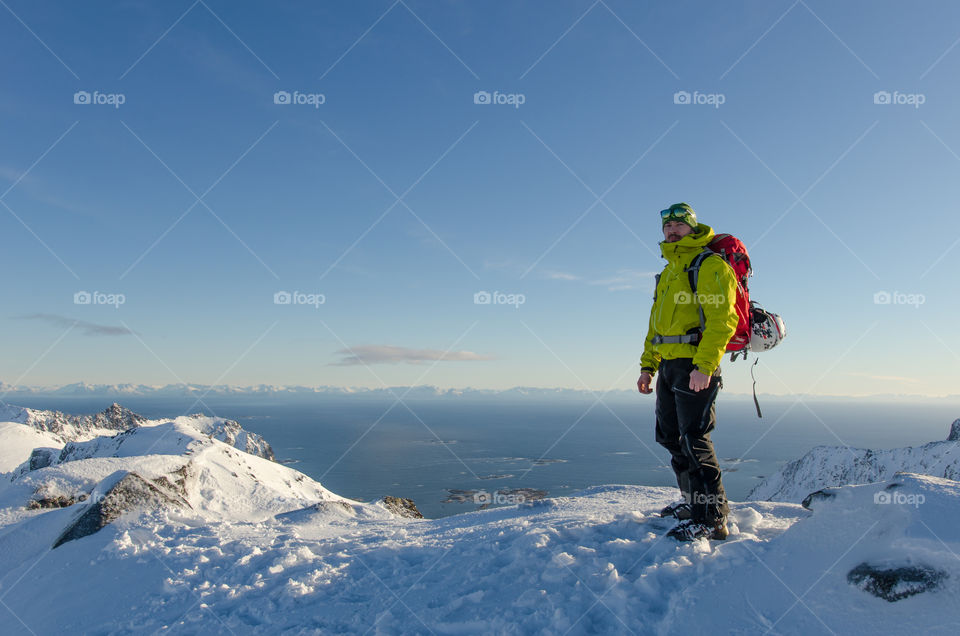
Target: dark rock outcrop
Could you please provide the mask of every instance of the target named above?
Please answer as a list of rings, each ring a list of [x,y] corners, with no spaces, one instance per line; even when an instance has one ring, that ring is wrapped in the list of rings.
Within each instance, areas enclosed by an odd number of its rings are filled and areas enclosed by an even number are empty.
[[[31,471],[40,469],[51,465],[59,455],[60,450],[53,448],[35,448],[30,455],[28,462],[28,469]]]
[[[869,593],[890,602],[894,602],[917,594],[936,589],[947,576],[946,572],[927,566],[906,566],[887,568],[862,563],[850,571],[847,576],[848,582]]]
[[[148,480],[134,472],[128,472],[101,496],[96,498],[80,516],[62,533],[52,547],[55,548],[67,542],[93,534],[118,518],[125,513],[137,509],[151,510],[163,507],[190,507],[179,493],[172,492],[166,487],[172,483],[166,479],[158,484],[158,480]]]
[[[952,423],[950,431],[948,436],[947,441],[960,441],[960,419],[957,419]]]
[[[821,489],[806,496],[801,503],[801,506],[809,510],[813,510],[812,506],[821,501],[826,501],[834,498],[837,494],[831,489]]]
[[[401,498],[390,496],[385,496],[381,501],[390,512],[398,516],[407,518],[424,519],[423,515],[417,508],[413,500],[405,498]]]
[[[114,403],[103,411],[92,416],[81,416],[81,418],[92,417],[92,427],[99,428],[122,431],[141,426],[146,420],[146,418],[116,403]]]
[[[32,498],[26,506],[28,510],[43,509],[62,508],[71,506],[79,501],[83,501],[87,499],[87,495],[80,495],[76,498],[71,496],[63,495],[55,495],[51,496],[41,496]]]

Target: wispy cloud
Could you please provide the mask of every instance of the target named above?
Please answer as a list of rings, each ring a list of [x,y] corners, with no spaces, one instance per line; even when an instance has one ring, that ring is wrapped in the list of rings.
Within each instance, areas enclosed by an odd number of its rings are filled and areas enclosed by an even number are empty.
[[[18,170],[7,165],[0,165],[0,179],[12,183],[16,182],[21,178],[23,183],[29,182],[34,178],[29,175],[23,175],[23,170]]]
[[[613,276],[597,279],[586,279],[585,277],[566,272],[553,271],[549,270],[542,272],[542,276],[548,279],[575,282],[582,282],[589,285],[606,287],[610,291],[635,290],[633,289],[651,290],[653,278],[656,272],[627,269],[620,269]]]
[[[577,281],[582,279],[582,277],[572,274],[565,272],[551,271],[547,271],[543,272],[544,277],[548,279],[554,280]]]
[[[365,345],[347,349],[341,349],[335,353],[344,357],[339,361],[331,364],[335,366],[349,366],[361,364],[385,364],[406,363],[417,364],[432,361],[478,361],[493,360],[495,357],[475,353],[470,351],[448,351],[429,349],[413,349],[389,345]]]
[[[622,269],[617,271],[615,275],[611,277],[603,279],[589,281],[588,284],[598,286],[605,286],[610,291],[641,289],[650,289],[650,284],[656,274],[655,272],[643,271],[627,269]]]
[[[59,327],[68,327],[73,326],[79,329],[83,335],[98,336],[114,336],[131,335],[136,333],[125,327],[99,324],[58,315],[41,313],[29,314],[31,315],[18,316],[15,318],[26,320],[35,320],[44,321]]]
[[[87,211],[72,200],[60,198],[48,192],[49,186],[33,174],[29,173],[24,174],[24,171],[7,165],[0,165],[0,182],[8,182],[0,187],[0,195],[15,183],[16,185],[12,192],[25,196],[34,201],[53,206],[70,212],[83,213]],[[18,208],[15,204],[11,203],[11,207]]]
[[[510,271],[519,273],[523,271],[522,265],[515,260],[510,258],[506,258],[498,260],[487,259],[483,261],[482,266],[484,270]]]

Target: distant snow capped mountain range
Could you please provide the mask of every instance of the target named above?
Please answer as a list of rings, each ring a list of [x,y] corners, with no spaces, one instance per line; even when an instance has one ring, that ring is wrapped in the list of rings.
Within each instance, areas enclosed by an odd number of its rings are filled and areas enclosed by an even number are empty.
[[[263,384],[253,385],[210,385],[187,383],[152,385],[132,383],[100,384],[81,382],[62,385],[34,386],[13,385],[0,381],[0,404],[5,396],[20,397],[28,396],[45,397],[97,397],[118,398],[133,397],[180,398],[229,397],[289,397],[293,398],[316,396],[385,399],[394,399],[401,396],[405,399],[480,399],[517,400],[541,399],[558,400],[632,399],[639,396],[634,388],[607,390],[532,387],[518,386],[507,389],[445,388],[429,385],[384,387],[376,388],[321,385],[317,386]],[[885,394],[881,396],[860,396],[855,399],[881,398],[885,400],[930,400],[929,396]],[[789,395],[782,396],[762,393],[758,395],[776,398],[794,398],[822,400],[844,399],[844,396]],[[740,399],[751,395],[747,393],[726,393],[726,397]],[[958,399],[960,396],[946,396],[938,399]]]
[[[535,397],[554,398],[581,398],[598,396],[604,392],[561,388],[515,387],[503,390],[467,388],[459,389],[447,389],[429,385],[374,388],[357,387],[282,385],[263,384],[246,386],[220,385],[208,385],[185,383],[161,385],[131,384],[94,384],[81,382],[64,385],[42,386],[15,386],[0,382],[0,395],[18,396],[101,397],[188,397],[199,398],[205,396],[225,397],[262,396],[333,396],[384,397],[403,396],[407,399],[422,399],[474,397],[478,398],[495,397],[503,399]],[[624,389],[606,392],[607,397],[633,396],[636,391]]]

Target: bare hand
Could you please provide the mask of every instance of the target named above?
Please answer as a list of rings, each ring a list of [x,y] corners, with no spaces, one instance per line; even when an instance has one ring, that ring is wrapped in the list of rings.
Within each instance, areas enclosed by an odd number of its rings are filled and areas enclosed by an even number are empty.
[[[643,394],[649,394],[653,392],[653,389],[651,388],[652,378],[651,374],[647,371],[642,372],[637,384],[639,392]]]
[[[709,387],[711,377],[701,372],[697,369],[693,369],[690,374],[689,388],[694,391],[698,392]]]

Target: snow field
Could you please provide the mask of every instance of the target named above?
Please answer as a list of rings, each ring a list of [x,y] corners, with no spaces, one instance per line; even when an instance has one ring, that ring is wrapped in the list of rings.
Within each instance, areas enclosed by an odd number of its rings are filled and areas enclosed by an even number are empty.
[[[599,486],[568,496],[430,520],[396,517],[381,503],[363,503],[341,498],[299,472],[233,447],[242,436],[233,431],[226,442],[210,437],[211,430],[181,419],[153,422],[124,433],[75,442],[52,465],[31,471],[23,466],[32,439],[48,444],[52,440],[0,424],[0,443],[14,467],[0,483],[0,609],[8,614],[3,634],[103,633],[327,634],[331,633],[666,634],[710,633],[755,634],[959,633],[960,627],[960,484],[949,479],[901,473],[885,482],[831,489],[807,510],[794,503],[733,503],[728,541],[678,543],[664,536],[674,521],[659,518],[659,509],[676,499],[676,489],[636,486]],[[96,532],[50,549],[64,530],[128,471],[178,491],[186,504],[126,514]],[[913,567],[937,570],[941,586],[891,603],[851,583],[847,574],[863,564],[892,568]],[[61,507],[29,507],[37,497],[78,499]],[[893,591],[910,591],[912,584],[904,580]]]

